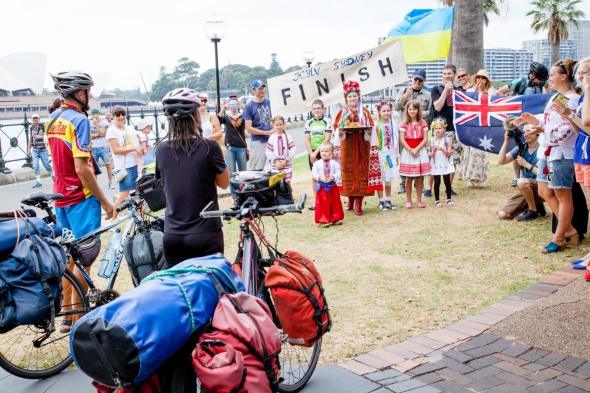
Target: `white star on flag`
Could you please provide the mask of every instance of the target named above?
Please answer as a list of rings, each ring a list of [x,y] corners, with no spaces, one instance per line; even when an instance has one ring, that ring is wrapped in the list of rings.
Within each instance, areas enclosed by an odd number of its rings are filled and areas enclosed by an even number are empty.
[[[487,139],[487,136],[484,135],[484,139],[478,138],[478,139],[482,142],[478,145],[481,146],[484,148],[484,152],[486,150],[488,150],[492,151],[491,147],[495,147],[495,146],[491,144],[492,139]]]

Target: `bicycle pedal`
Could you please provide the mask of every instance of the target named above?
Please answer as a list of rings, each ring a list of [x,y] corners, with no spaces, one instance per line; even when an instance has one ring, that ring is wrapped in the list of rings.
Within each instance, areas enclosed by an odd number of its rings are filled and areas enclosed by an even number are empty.
[[[101,290],[97,288],[93,288],[91,290],[90,288],[88,295],[87,295],[89,303],[96,303],[101,297]]]

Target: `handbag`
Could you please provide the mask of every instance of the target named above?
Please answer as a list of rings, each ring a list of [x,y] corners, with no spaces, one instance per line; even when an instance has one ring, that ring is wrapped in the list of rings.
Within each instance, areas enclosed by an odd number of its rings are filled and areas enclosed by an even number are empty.
[[[99,236],[90,239],[83,243],[79,243],[75,242],[72,245],[72,253],[74,258],[80,260],[84,267],[89,267],[93,264],[101,250],[101,241]]]
[[[123,180],[124,180],[127,175],[127,171],[124,167],[123,169],[117,172],[114,176],[114,178],[115,182],[119,183]]]

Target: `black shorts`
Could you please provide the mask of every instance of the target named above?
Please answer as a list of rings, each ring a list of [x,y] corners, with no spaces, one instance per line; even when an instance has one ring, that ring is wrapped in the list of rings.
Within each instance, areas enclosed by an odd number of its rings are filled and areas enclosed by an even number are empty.
[[[224,244],[223,231],[221,229],[212,231],[193,234],[181,235],[172,234],[168,233],[164,233],[163,242],[163,247],[167,268],[173,267],[175,265],[188,259],[210,255],[224,252]]]
[[[313,155],[309,155],[308,158],[309,165],[310,169],[311,170],[313,166],[313,162],[312,164],[311,159]],[[320,156],[320,152],[319,152],[315,155],[315,156],[317,160]]]

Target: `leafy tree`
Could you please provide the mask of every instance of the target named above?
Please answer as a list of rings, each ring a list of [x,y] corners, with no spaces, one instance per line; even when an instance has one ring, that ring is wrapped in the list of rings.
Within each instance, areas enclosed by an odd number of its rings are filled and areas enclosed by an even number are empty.
[[[303,69],[304,68],[298,65],[296,65],[288,68],[283,72],[288,73],[296,71]]]
[[[200,68],[199,64],[194,61],[190,61],[186,56],[178,60],[178,65],[174,69],[172,75],[173,79],[177,81],[184,87],[196,87],[198,76],[198,69]]]
[[[198,84],[197,85],[197,90],[199,91],[203,91],[207,90],[210,82],[213,81],[214,84],[215,82],[215,69],[211,68],[201,73]]]
[[[283,74],[283,71],[279,63],[276,59],[277,58],[277,54],[272,52],[271,57],[271,62],[270,67],[268,73],[268,77],[272,77],[277,76]]]
[[[534,0],[530,4],[536,8],[530,11],[525,15],[534,17],[531,26],[532,30],[536,33],[542,30],[547,30],[547,37],[551,45],[551,60],[552,64],[556,63],[559,59],[560,53],[560,40],[567,40],[569,35],[567,24],[570,22],[578,29],[578,20],[585,18],[585,13],[575,7],[583,1],[581,0]]]

